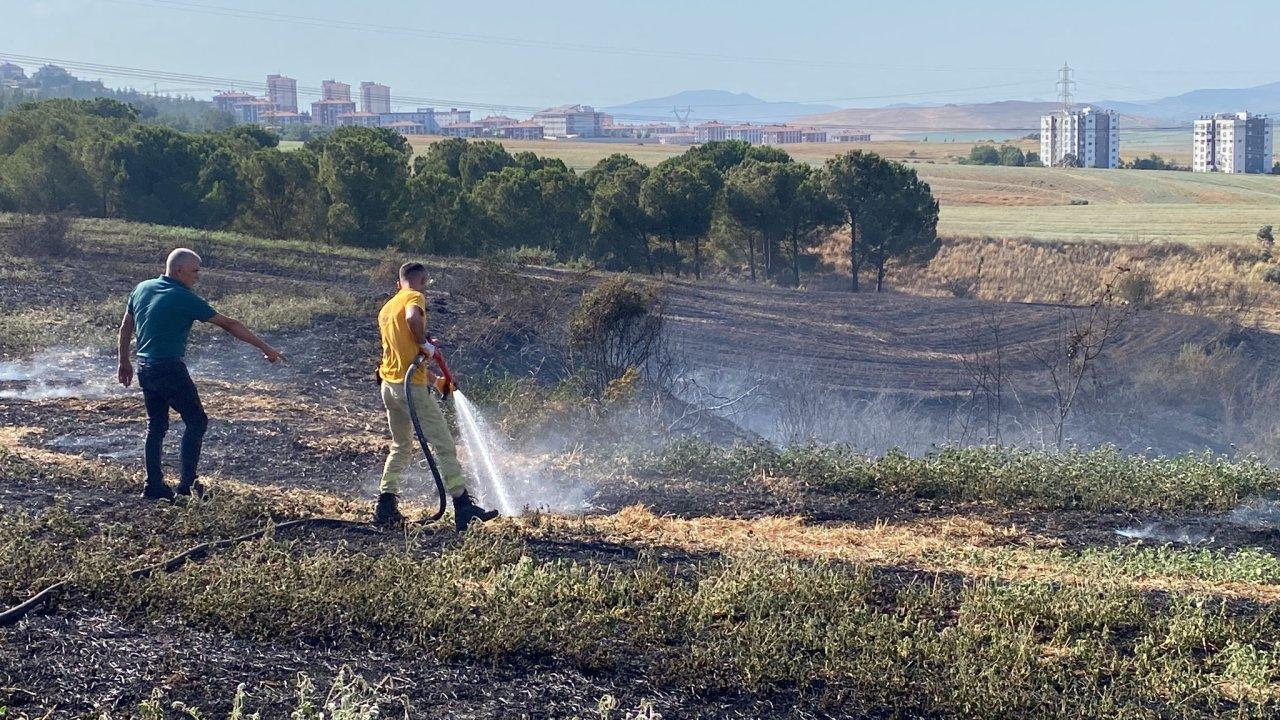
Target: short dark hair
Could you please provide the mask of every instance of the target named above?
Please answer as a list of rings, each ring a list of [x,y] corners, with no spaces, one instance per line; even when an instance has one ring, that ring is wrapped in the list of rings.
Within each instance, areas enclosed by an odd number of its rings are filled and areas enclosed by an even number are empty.
[[[425,276],[427,271],[425,266],[422,262],[411,261],[403,264],[399,270],[399,277],[401,281],[408,281],[421,278]]]

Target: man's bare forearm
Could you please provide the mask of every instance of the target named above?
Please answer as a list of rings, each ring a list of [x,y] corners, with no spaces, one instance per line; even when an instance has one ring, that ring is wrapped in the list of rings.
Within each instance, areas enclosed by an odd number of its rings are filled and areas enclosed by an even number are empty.
[[[130,349],[135,329],[135,323],[132,315],[126,314],[122,320],[118,335],[118,359],[121,364],[129,361],[130,355]]]
[[[234,337],[253,346],[266,353],[274,351],[272,347],[247,328],[244,324],[237,320],[232,320],[223,328]]]

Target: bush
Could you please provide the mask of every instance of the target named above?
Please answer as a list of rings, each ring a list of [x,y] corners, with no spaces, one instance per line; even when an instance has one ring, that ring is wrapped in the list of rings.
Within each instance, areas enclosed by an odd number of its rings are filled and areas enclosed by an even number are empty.
[[[967,299],[975,296],[979,285],[978,279],[971,277],[964,278],[953,278],[949,280],[944,284],[944,288],[955,298],[962,299]]]
[[[388,247],[381,255],[377,264],[369,270],[368,278],[371,285],[380,290],[396,287],[399,279],[399,268],[405,261],[401,253],[392,247]]]
[[[1026,165],[1027,157],[1017,146],[1002,145],[999,150],[999,161],[1001,165],[1020,167]]]
[[[513,262],[519,265],[533,265],[546,266],[554,264],[557,259],[557,255],[553,250],[537,247],[521,246],[521,247],[510,250],[510,256]]]
[[[1122,275],[1116,284],[1116,292],[1118,297],[1130,305],[1139,308],[1149,308],[1155,299],[1156,291],[1155,282],[1147,272],[1129,272]]]
[[[56,258],[69,256],[74,249],[68,238],[71,222],[70,217],[63,214],[41,216],[34,220],[21,220],[17,228],[9,235],[0,235],[0,251],[13,255],[28,257]]]
[[[992,165],[999,165],[1001,158],[1000,153],[993,145],[976,145],[971,150],[966,162],[969,164]]]
[[[626,277],[616,277],[603,282],[584,295],[579,305],[570,316],[569,326],[570,344],[574,364],[587,375],[589,388],[594,398],[602,398],[609,385],[622,377],[631,369],[644,370],[662,354],[663,306],[657,287]]]

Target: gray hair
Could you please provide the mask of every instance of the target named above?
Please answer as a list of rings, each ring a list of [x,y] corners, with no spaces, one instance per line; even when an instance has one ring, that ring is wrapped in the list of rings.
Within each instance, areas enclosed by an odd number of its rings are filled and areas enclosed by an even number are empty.
[[[201,262],[200,256],[192,250],[185,248],[175,248],[168,256],[166,262],[166,274],[172,275],[175,271],[189,267],[193,264],[197,264]]]

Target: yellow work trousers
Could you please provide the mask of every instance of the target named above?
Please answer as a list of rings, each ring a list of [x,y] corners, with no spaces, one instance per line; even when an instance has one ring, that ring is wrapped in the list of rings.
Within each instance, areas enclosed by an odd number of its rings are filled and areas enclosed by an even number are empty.
[[[420,425],[434,455],[448,494],[454,498],[460,496],[467,487],[449,426],[430,386],[414,384],[413,398]],[[385,406],[392,439],[391,449],[386,460],[380,486],[380,492],[398,494],[400,478],[411,462],[416,440],[403,385],[384,381],[381,385],[381,394]]]

